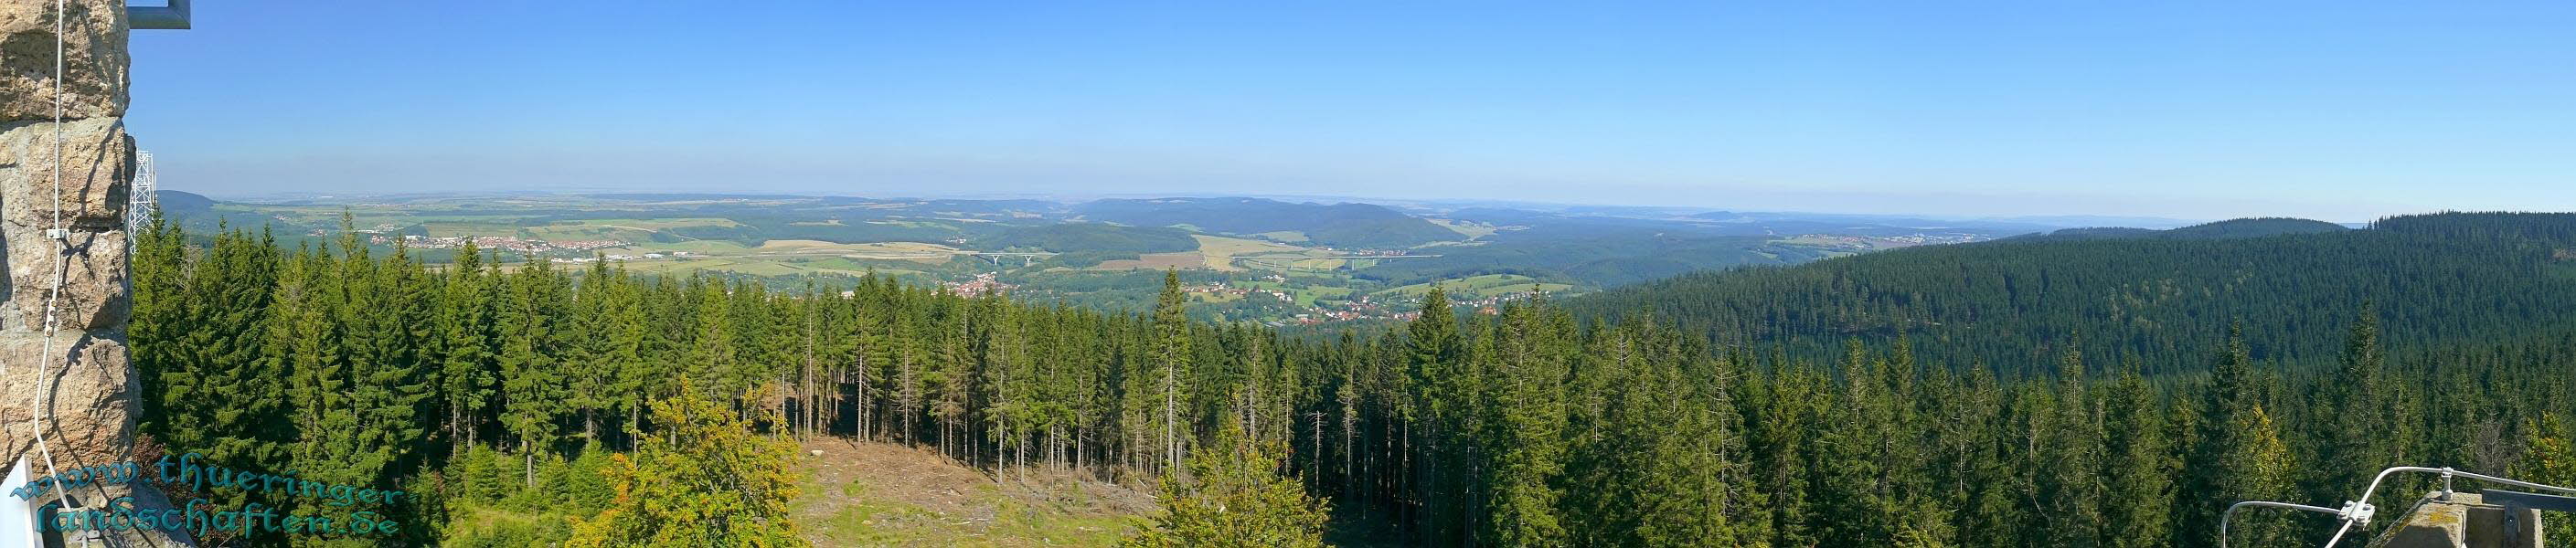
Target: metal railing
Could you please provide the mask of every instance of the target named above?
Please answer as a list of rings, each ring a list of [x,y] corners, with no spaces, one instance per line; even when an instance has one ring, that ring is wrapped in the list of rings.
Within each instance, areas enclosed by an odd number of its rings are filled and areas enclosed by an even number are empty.
[[[2219,544],[2221,548],[2228,546],[2228,526],[2233,513],[2242,508],[2251,507],[2272,507],[2332,514],[2336,514],[2343,524],[2324,546],[2332,548],[2357,525],[2367,525],[2378,510],[2367,502],[2387,477],[2400,472],[2441,474],[2443,484],[2440,494],[2443,500],[2448,500],[2454,492],[2453,479],[2457,477],[2524,488],[2576,494],[2576,488],[2549,485],[2456,470],[2448,467],[2437,468],[2408,466],[2386,468],[2376,476],[2358,499],[2346,502],[2341,509],[2268,501],[2248,501],[2235,503],[2222,513]]]

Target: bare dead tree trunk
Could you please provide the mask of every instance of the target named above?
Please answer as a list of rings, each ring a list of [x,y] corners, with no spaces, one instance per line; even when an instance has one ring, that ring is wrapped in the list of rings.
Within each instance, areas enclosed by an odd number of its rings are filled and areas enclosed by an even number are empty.
[[[1307,476],[1309,485],[1316,487],[1321,487],[1321,467],[1324,450],[1322,443],[1321,420],[1324,416],[1321,411],[1310,412],[1310,429],[1312,433],[1312,440],[1308,457],[1308,467]]]

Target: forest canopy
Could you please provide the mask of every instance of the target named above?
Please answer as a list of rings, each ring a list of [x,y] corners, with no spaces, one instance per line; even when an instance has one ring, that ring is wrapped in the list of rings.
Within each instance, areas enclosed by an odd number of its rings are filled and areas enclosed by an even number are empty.
[[[1258,328],[1189,321],[1175,274],[1149,312],[1107,313],[897,284],[885,278],[787,291],[705,277],[643,277],[602,261],[577,270],[486,262],[470,250],[446,268],[354,243],[283,248],[257,232],[229,231],[194,249],[177,227],[153,223],[134,252],[133,354],[146,394],[143,430],[162,446],[252,468],[305,471],[317,481],[398,486],[426,499],[405,511],[403,535],[385,539],[242,538],[249,545],[328,543],[507,545],[673,538],[725,544],[798,544],[772,503],[792,494],[773,465],[675,470],[697,459],[750,463],[779,457],[769,439],[831,435],[920,446],[982,469],[1061,466],[1104,480],[1190,486],[1158,532],[1265,523],[1300,540],[1325,505],[1427,545],[2214,546],[2216,512],[2235,500],[2342,501],[2381,466],[2441,465],[2567,483],[2576,332],[2556,320],[2566,297],[2566,216],[2393,218],[2370,230],[2210,241],[2117,240],[1968,245],[1882,253],[1786,268],[1696,276],[1566,305],[1540,300],[1458,311],[1435,289],[1419,302],[1420,317],[1386,331],[1301,340]],[[2283,546],[2323,540],[2316,519],[2270,514],[2239,517],[2232,546]],[[1210,496],[1279,502],[1247,521],[1202,520],[1188,508]],[[489,506],[549,509],[565,519],[500,524],[459,517]],[[689,488],[703,472],[762,487],[727,497]],[[2407,478],[2376,502],[2395,509],[2430,486]]]

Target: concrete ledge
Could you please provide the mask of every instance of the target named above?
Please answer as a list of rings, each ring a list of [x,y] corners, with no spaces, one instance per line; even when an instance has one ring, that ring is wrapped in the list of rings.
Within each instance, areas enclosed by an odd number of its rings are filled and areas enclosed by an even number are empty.
[[[2400,520],[2367,545],[2373,548],[2537,548],[2541,545],[2542,529],[2538,511],[2530,509],[2511,511],[2504,507],[2485,503],[2478,494],[2452,493],[2446,501],[2438,491],[2422,499]]]

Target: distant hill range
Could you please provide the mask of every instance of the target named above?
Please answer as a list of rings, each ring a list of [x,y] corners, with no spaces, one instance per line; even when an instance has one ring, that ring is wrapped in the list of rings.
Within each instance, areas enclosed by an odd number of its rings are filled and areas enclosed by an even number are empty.
[[[833,261],[826,263],[762,269],[769,262],[822,263],[831,256],[809,243],[860,244],[913,242],[968,251],[1053,251],[1054,258],[1022,262],[1022,266],[1088,268],[1112,261],[1198,250],[1214,253],[1195,261],[1168,255],[1154,258],[1168,268],[1223,263],[1230,253],[1402,253],[1410,257],[1302,264],[1305,269],[1338,269],[1343,275],[1392,287],[1503,273],[1576,287],[1577,292],[1745,265],[1785,265],[1883,248],[1985,240],[2070,227],[2009,219],[1947,220],[1893,215],[1710,211],[1698,207],[1497,207],[1494,204],[1407,204],[1406,209],[1362,202],[1318,203],[1252,197],[1106,199],[1087,202],[676,193],[343,196],[278,202],[218,202],[189,192],[162,190],[160,201],[172,220],[203,238],[219,225],[255,230],[271,226],[283,241],[336,242],[342,211],[354,215],[355,229],[394,236],[500,236],[591,247],[536,251],[558,257],[587,256],[597,245],[624,244],[610,253],[641,254],[661,251],[743,255],[742,272],[917,270],[941,266]],[[1199,250],[1216,235],[1272,241],[1289,245],[1264,249],[1258,242],[1227,242],[1215,250]],[[873,251],[850,260],[921,253]],[[784,240],[798,255],[761,247]]]
[[[1388,249],[1405,248],[1433,242],[1462,239],[1459,233],[1422,219],[1379,205],[1359,203],[1320,204],[1287,202],[1257,198],[1163,198],[1159,199],[1104,199],[1075,206],[1071,212],[1086,220],[1141,226],[1184,226],[1215,233],[1242,235],[1255,235],[1293,232],[1298,234],[1283,238],[1342,248]]]
[[[2013,234],[2044,231],[2066,226],[2011,220],[1978,219],[1970,220],[1947,220],[1891,215],[1754,212],[1714,211],[1690,215],[1691,219],[1709,222],[1715,226],[1735,226],[1737,232],[1749,233],[1898,235],[1925,232],[1960,232]]]
[[[1901,337],[1928,342],[1915,348],[1954,367],[1983,364],[2006,374],[2048,370],[2067,349],[2082,349],[2098,360],[2138,359],[2149,372],[2192,371],[2204,366],[2232,323],[2240,322],[2259,357],[2310,364],[2336,355],[2338,338],[2312,336],[2320,330],[2339,330],[2372,302],[2391,343],[2493,342],[2498,333],[2530,333],[2576,321],[2576,213],[2446,213],[2387,218],[2361,230],[2300,219],[2241,219],[2166,230],[2082,229],[1982,243],[1908,248],[1829,259],[1794,266],[1743,268],[1690,274],[1571,299],[1570,306],[1597,319],[1647,315],[1679,323],[1721,345],[1776,341],[1815,356],[1835,356],[1846,339],[1886,346]]]
[[[2339,224],[2322,221],[2293,218],[2243,218],[2162,230],[2116,227],[2063,229],[2045,233],[2035,233],[2011,238],[2018,240],[2112,239],[2119,238],[2210,239],[2246,238],[2285,235],[2339,232],[2350,229]]]
[[[219,226],[254,229],[274,223],[274,219],[257,213],[240,211],[222,212],[216,208],[217,201],[206,196],[188,192],[172,190],[158,190],[155,194],[156,205],[165,217],[192,230],[202,231]]]

